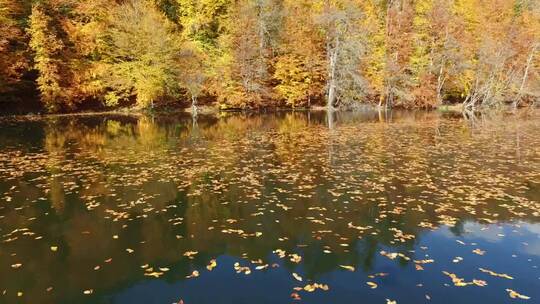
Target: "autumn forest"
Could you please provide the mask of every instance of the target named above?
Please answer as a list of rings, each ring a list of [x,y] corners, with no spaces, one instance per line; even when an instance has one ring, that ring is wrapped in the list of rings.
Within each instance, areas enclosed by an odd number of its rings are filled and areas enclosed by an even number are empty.
[[[275,107],[304,108],[315,105],[329,108],[353,108],[366,104],[388,107],[415,108],[435,108],[444,104],[460,104],[467,110],[506,105],[517,107],[534,104],[540,99],[540,5],[537,0],[188,0],[0,0],[0,108],[6,108],[37,100],[46,112],[71,112],[98,105],[104,108],[131,107],[146,109],[167,105],[185,106],[213,105],[221,109],[255,109]]]

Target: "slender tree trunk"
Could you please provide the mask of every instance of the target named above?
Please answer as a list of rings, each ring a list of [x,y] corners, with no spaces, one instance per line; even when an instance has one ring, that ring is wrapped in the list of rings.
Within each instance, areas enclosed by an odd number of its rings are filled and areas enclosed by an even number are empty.
[[[382,95],[379,100],[379,107],[383,107],[382,106],[384,102],[385,107],[388,108],[388,102],[389,96],[391,89],[391,85],[389,81],[389,70],[388,65],[390,64],[391,56],[389,53],[391,52],[390,45],[392,37],[391,36],[391,27],[390,22],[392,21],[390,13],[392,8],[394,4],[394,0],[389,0],[387,3],[386,13],[385,20],[385,44],[386,48],[385,55],[385,64],[383,77],[384,85],[384,91]]]
[[[437,81],[437,93],[436,91],[437,96],[437,100],[438,104],[442,104],[442,89],[446,80],[446,77],[443,77],[444,65],[445,64],[444,61],[443,61],[439,70],[439,73]]]
[[[513,109],[517,109],[522,97],[524,88],[527,81],[528,76],[530,67],[535,54],[536,50],[540,44],[536,43],[531,50],[530,54],[529,54],[524,72],[519,90],[517,98],[514,100],[513,105]]]
[[[445,55],[443,55],[441,59],[439,71],[437,79],[437,93],[436,91],[437,96],[437,100],[438,104],[442,104],[442,89],[446,80],[446,77],[442,75],[444,75],[444,68],[446,64],[447,59]],[[443,53],[447,48],[448,41],[449,35],[449,28],[448,23],[445,28],[445,33],[443,47],[444,48]]]
[[[308,83],[307,94],[307,105],[308,111],[311,107],[311,94],[312,90],[311,86],[311,82]],[[313,76],[313,71],[310,64],[309,69],[309,75]]]
[[[336,40],[334,48],[330,52],[330,59],[329,80],[329,84],[327,100],[327,108],[329,112],[333,111],[336,98],[336,92],[337,86],[336,82],[337,62],[339,50],[339,40],[336,36]]]

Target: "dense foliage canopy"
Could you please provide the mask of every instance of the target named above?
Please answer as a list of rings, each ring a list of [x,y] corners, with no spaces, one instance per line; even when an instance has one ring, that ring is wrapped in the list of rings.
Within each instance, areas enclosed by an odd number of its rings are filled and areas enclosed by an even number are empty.
[[[221,108],[254,108],[274,106],[302,107],[317,104],[333,107],[352,107],[361,103],[374,103],[382,106],[435,107],[446,102],[461,102],[466,109],[510,103],[515,106],[540,100],[540,4],[538,0],[195,0],[0,0],[0,90],[2,98],[31,86],[39,92],[42,104],[51,112],[73,110],[88,102],[98,101],[108,106],[133,105],[147,109],[155,104],[188,100],[196,106],[198,97],[218,103]]]

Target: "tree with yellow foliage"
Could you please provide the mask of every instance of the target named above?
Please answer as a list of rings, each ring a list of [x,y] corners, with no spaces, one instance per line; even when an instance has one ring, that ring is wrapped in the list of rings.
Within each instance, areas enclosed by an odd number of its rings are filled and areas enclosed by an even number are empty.
[[[270,84],[272,79],[270,69],[279,33],[275,31],[278,27],[279,9],[278,0],[242,0],[233,4],[232,8],[224,25],[227,30],[220,38],[221,55],[217,62],[217,76],[215,84],[215,93],[222,108],[256,108],[264,105],[269,106],[273,95],[273,90]],[[237,26],[242,23],[242,27]]]
[[[30,41],[29,45],[34,54],[34,66],[39,74],[36,83],[41,94],[41,98],[48,110],[53,112],[59,110],[65,97],[61,84],[61,50],[65,47],[60,39],[52,19],[47,13],[50,9],[39,3],[33,6],[30,18],[28,33],[30,36]]]
[[[104,34],[102,41],[102,62],[107,66],[102,71],[101,78],[107,88],[106,102],[110,105],[117,105],[120,101],[135,98],[139,108],[151,108],[156,101],[171,97],[178,96],[180,84],[179,56],[182,48],[182,43],[173,23],[168,20],[153,4],[142,0],[132,0],[122,4],[117,5],[112,12],[108,21],[109,26]]]
[[[285,100],[286,104],[294,108],[300,105],[311,106],[311,102],[312,98],[319,99],[324,95],[325,78],[324,41],[324,37],[317,30],[314,13],[313,1],[294,1],[286,0],[284,4],[285,15],[284,20],[284,27],[287,28],[287,35],[283,35],[281,47],[279,51],[280,55],[276,58],[274,77],[279,82],[276,88],[277,98]]]
[[[375,0],[367,0],[362,3],[362,8],[364,12],[363,27],[366,31],[367,41],[367,47],[368,51],[362,60],[363,72],[364,76],[367,80],[369,85],[368,97],[375,99],[376,97],[383,98],[384,95],[386,63],[387,43],[386,9],[380,5],[379,1]]]

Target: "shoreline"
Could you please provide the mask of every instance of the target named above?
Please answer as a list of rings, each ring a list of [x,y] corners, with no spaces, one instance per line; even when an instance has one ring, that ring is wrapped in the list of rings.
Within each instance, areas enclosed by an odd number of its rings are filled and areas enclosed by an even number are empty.
[[[64,113],[34,113],[18,114],[0,113],[0,119],[5,118],[45,118],[66,117],[89,116],[112,115],[130,116],[137,117],[159,115],[192,115],[192,108],[160,108],[152,110],[144,110],[126,107],[113,110],[100,111],[98,110]],[[206,115],[235,114],[266,114],[286,112],[306,112],[314,113],[327,112],[327,106],[313,106],[309,108],[270,107],[255,109],[219,109],[218,106],[199,106],[197,115]],[[392,111],[396,110],[401,111],[422,112],[463,113],[463,104],[452,104],[442,105],[435,108],[425,109],[427,108],[411,108],[395,107],[388,109],[377,105],[363,104],[356,107],[344,109],[342,108],[337,108],[333,111],[337,113],[354,112],[366,112],[364,111],[377,112]],[[478,111],[478,113],[501,110],[500,108],[488,108]],[[518,109],[535,108],[539,108],[538,104],[522,107]],[[501,108],[508,112],[514,112],[509,106]]]

